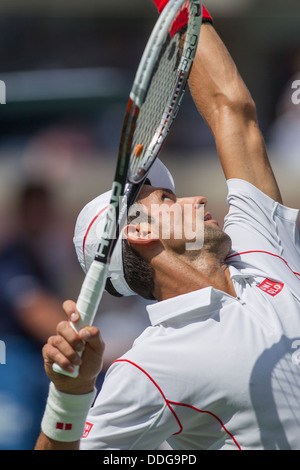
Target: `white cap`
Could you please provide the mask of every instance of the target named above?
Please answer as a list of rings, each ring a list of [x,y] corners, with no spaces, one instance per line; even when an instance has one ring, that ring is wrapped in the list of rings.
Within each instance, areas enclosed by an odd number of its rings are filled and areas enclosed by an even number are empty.
[[[79,262],[84,272],[87,272],[96,254],[105,226],[107,209],[110,203],[111,191],[107,191],[94,199],[85,206],[80,213],[77,219],[74,236],[74,244]],[[130,289],[124,277],[122,255],[122,234],[120,236],[114,250],[109,267],[108,276],[115,290],[121,295],[125,296],[136,295],[136,293]],[[157,158],[151,168],[148,174],[148,178],[152,186],[166,188],[174,191],[174,183],[172,175],[163,163]]]

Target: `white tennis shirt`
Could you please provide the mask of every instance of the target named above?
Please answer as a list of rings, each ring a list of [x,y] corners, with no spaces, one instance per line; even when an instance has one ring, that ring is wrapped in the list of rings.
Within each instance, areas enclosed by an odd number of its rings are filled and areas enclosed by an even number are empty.
[[[300,449],[300,355],[298,351],[300,344],[300,246],[297,222],[298,211],[283,206],[275,202],[249,183],[237,179],[228,181],[228,195],[229,211],[225,219],[224,229],[232,238],[232,250],[227,259],[237,298],[210,287],[148,306],[151,324],[135,342],[131,350],[111,365],[104,384],[88,417],[84,436],[81,441],[81,449],[155,449],[165,440],[175,450],[216,449],[224,450],[245,449]]]

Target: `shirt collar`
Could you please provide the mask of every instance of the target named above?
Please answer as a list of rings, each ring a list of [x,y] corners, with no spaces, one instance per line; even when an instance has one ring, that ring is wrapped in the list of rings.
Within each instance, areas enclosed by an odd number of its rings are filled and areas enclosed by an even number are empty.
[[[186,320],[195,317],[202,318],[211,316],[215,312],[221,309],[225,303],[230,303],[236,300],[235,298],[223,292],[212,287],[207,287],[205,288],[181,295],[156,303],[147,306],[147,311],[152,325],[154,326],[171,319],[184,315]],[[247,274],[243,274],[233,266],[230,266],[230,274],[232,279],[237,282],[250,277],[254,277]]]
[[[226,294],[211,287],[207,287],[196,291],[178,296],[147,306],[147,310],[149,315],[150,321],[153,326],[168,320],[184,315],[186,319],[190,319],[193,317],[202,317],[211,315],[213,311],[219,310],[226,301],[233,301],[234,298]]]

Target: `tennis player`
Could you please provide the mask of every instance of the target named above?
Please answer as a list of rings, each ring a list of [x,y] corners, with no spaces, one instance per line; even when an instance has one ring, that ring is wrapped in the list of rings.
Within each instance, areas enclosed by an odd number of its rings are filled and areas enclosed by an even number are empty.
[[[154,229],[153,218],[128,223],[122,252],[123,270],[116,261],[116,270],[111,272],[109,289],[116,294],[129,295],[133,292],[158,301],[147,308],[152,325],[135,341],[131,350],[113,363],[108,371],[102,388],[95,401],[95,381],[100,368],[104,345],[97,327],[85,328],[77,334],[67,321],[58,325],[56,336],[50,338],[43,351],[46,371],[52,381],[40,436],[36,445],[36,449],[157,449],[164,441],[175,450],[243,450],[300,449],[300,361],[295,360],[300,339],[300,246],[297,225],[298,211],[285,207],[269,163],[263,139],[257,123],[255,105],[230,56],[205,11],[206,22],[202,27],[200,44],[189,82],[195,104],[212,131],[228,187],[228,213],[222,230],[209,212],[206,197],[176,198],[171,176],[165,168],[165,182],[158,186],[155,175],[150,175],[140,194],[139,202],[148,214],[153,206],[164,205],[164,211],[176,204],[196,209],[200,205],[204,206],[204,245],[197,250],[186,250],[186,238],[177,239],[173,236],[176,226],[171,224],[170,239],[165,239]],[[104,202],[103,195],[99,199],[99,211],[95,201],[85,209],[79,218],[75,239],[81,264],[86,269],[93,258],[93,230]],[[67,370],[80,363],[80,375],[75,380],[52,372],[53,361]],[[75,322],[78,318],[74,301],[67,301],[64,305],[68,318]],[[154,0],[160,12],[168,1]],[[81,359],[78,354],[84,347],[84,354]]]

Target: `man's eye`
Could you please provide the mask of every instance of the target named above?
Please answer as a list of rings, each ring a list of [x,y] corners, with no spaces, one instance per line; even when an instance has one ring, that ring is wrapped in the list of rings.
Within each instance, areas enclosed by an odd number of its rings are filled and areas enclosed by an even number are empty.
[[[162,196],[163,201],[172,201],[173,203],[173,200],[169,195],[165,194]]]

